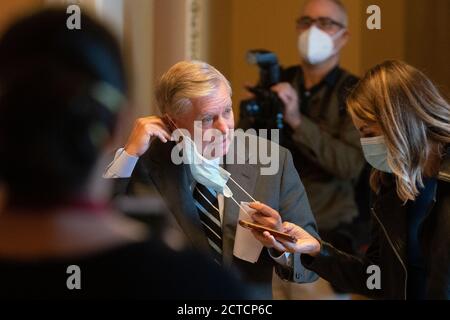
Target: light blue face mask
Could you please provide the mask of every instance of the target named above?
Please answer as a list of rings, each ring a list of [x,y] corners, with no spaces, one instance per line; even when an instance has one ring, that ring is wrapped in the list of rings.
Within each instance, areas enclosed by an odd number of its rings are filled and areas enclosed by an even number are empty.
[[[387,159],[388,159],[388,155],[387,148],[385,143],[384,136],[380,136],[376,137],[366,138],[361,138],[361,143],[364,155],[368,163],[373,167],[378,170],[388,173],[392,173],[392,169],[389,167]]]
[[[219,165],[220,159],[209,160],[202,156],[198,151],[194,142],[190,138],[183,135],[183,155],[185,162],[189,164],[190,170],[193,177],[197,182],[203,184],[203,185],[212,189],[228,198],[232,197],[233,193],[226,184],[230,178],[231,174]]]

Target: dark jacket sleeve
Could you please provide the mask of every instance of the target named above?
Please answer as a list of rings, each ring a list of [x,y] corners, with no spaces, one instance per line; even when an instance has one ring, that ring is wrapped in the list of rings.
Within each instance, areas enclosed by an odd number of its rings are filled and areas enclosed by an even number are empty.
[[[431,231],[427,234],[433,238],[428,248],[433,248],[432,252],[429,253],[429,277],[427,283],[427,293],[426,295],[428,299],[445,300],[450,300],[450,181],[448,182],[440,182],[439,187],[439,191],[437,207],[435,212],[432,216],[432,226]]]
[[[146,159],[144,154],[138,161],[134,169],[131,177],[127,178],[114,178],[113,191],[113,197],[128,195],[140,196],[151,195],[155,194],[155,188],[154,184],[149,175],[147,167],[145,164]]]
[[[318,256],[314,257],[307,255],[302,255],[301,260],[305,267],[317,273],[321,277],[328,281],[343,291],[360,294],[373,298],[382,298],[383,294],[383,290],[370,290],[367,285],[368,276],[367,269],[370,265],[379,265],[380,258],[379,241],[379,229],[373,223],[372,232],[372,240],[371,244],[363,257],[359,257],[345,253],[335,248],[329,243],[321,241],[321,251]]]

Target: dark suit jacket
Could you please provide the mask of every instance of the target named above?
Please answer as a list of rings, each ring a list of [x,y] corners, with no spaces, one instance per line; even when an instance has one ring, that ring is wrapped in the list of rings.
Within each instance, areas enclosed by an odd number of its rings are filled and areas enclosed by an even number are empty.
[[[130,179],[117,179],[118,192],[136,195],[144,195],[155,187],[162,197],[181,228],[194,247],[202,249],[208,248],[207,240],[202,228],[190,187],[192,180],[190,173],[189,166],[184,164],[176,165],[171,161],[171,154],[174,143],[163,144],[157,139],[139,160]],[[315,220],[312,214],[304,187],[293,164],[292,156],[287,149],[279,146],[279,170],[273,175],[261,175],[260,169],[268,166],[262,164],[256,156],[247,150],[243,153],[235,151],[234,164],[225,164],[224,168],[231,173],[231,177],[235,180],[250,194],[256,199],[279,211],[283,221],[289,221],[301,226],[310,233],[318,237]],[[239,259],[233,256],[234,240],[239,212],[239,208],[231,199],[225,198],[223,216],[223,254],[225,264],[238,269],[242,276],[244,281],[255,286],[258,298],[272,298],[271,282],[273,267],[282,278],[291,281],[300,282],[311,282],[317,280],[317,275],[302,266],[299,253],[294,255],[293,268],[283,267],[275,262],[264,249],[257,263],[253,264]],[[236,201],[252,201],[234,183],[228,182]],[[275,145],[262,138],[252,137],[258,139],[258,143],[267,143],[270,151]],[[235,138],[235,145],[240,142]]]

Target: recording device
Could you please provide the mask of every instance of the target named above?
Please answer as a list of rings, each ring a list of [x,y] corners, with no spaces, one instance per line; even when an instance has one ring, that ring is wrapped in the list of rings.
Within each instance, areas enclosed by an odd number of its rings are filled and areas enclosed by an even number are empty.
[[[264,231],[268,231],[275,239],[279,240],[279,239],[290,242],[294,243],[298,240],[296,238],[286,233],[277,231],[273,229],[257,224],[247,221],[243,220],[239,220],[239,224],[243,227],[247,229],[257,231],[263,233]]]
[[[266,50],[252,50],[247,53],[247,59],[248,63],[258,65],[260,75],[258,84],[254,87],[247,88],[254,96],[254,98],[241,101],[240,106],[240,121],[246,129],[250,128],[259,129],[283,129],[284,125],[283,120],[283,109],[284,105],[275,92],[269,90],[272,86],[280,82],[280,68],[277,57],[274,53]]]

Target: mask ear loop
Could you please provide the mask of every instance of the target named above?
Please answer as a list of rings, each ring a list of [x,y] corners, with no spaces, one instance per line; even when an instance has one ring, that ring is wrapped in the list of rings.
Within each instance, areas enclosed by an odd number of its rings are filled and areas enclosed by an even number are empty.
[[[183,137],[184,139],[185,137],[183,133],[182,130],[179,129],[174,122],[167,113],[166,113],[163,118],[168,120],[170,124],[173,128],[178,129]],[[238,207],[252,220],[254,220],[253,219],[249,212],[240,204],[239,204],[237,200],[232,196],[231,198]],[[230,176],[229,179],[234,183],[251,199],[255,202],[258,202],[241,186]]]
[[[231,198],[240,209],[253,221],[253,219],[249,212],[240,204],[236,201],[238,200],[234,200],[236,199],[232,196]]]
[[[236,185],[251,199],[255,202],[259,202],[253,198],[245,189],[230,176],[230,180]],[[234,202],[239,206],[239,208],[243,210],[251,220],[253,220],[252,216],[243,208],[243,206],[238,203],[234,198],[235,197],[231,197]]]
[[[259,202],[253,198],[245,189],[230,176],[230,180],[238,186],[249,198],[255,202]]]
[[[255,202],[257,202],[245,189],[230,176],[230,180],[236,185],[251,199]],[[251,215],[243,208],[243,206],[238,203],[234,198],[235,197],[231,197],[234,202],[239,206],[239,208],[243,210],[252,221],[253,221],[253,219]]]
[[[173,131],[178,130],[180,131],[182,137],[185,138],[184,134],[183,134],[182,130],[180,130],[174,122],[167,113],[162,117],[164,120],[168,120],[169,123],[168,124],[170,125],[170,129]]]

